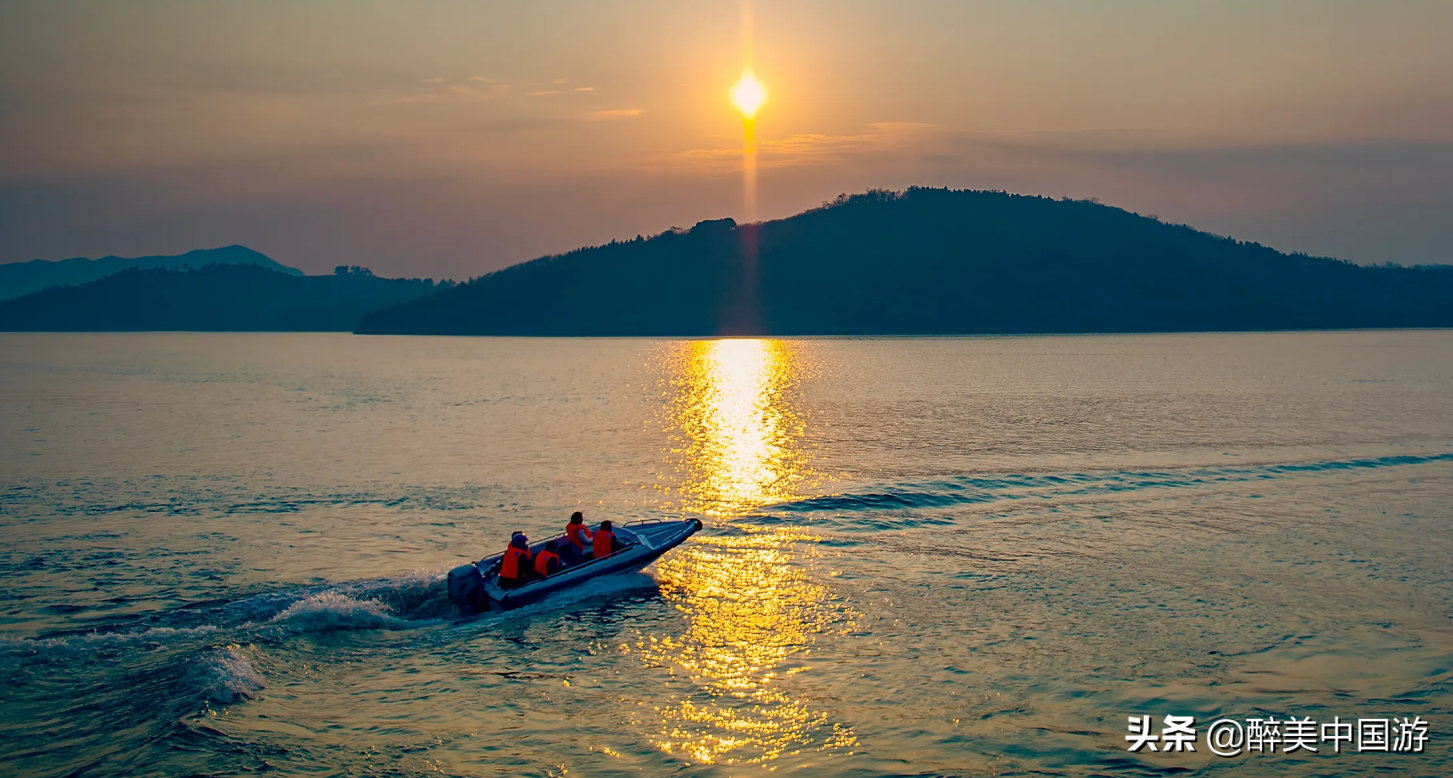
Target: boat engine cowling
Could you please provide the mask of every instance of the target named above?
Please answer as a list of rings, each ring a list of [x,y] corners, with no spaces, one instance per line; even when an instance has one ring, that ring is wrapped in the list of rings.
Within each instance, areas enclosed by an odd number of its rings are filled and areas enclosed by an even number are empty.
[[[470,564],[453,568],[448,575],[448,596],[459,608],[463,616],[472,616],[488,610],[488,595],[485,590],[483,577],[475,565]]]

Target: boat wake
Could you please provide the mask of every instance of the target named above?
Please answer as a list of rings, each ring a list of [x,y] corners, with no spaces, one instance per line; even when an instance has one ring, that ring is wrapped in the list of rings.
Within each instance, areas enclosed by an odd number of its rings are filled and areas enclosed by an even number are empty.
[[[1198,467],[1145,470],[1119,470],[1025,474],[987,474],[895,483],[856,492],[817,496],[763,508],[759,523],[789,522],[792,516],[812,515],[822,519],[836,531],[862,533],[955,523],[953,518],[933,515],[934,510],[976,505],[1007,504],[1020,501],[1047,502],[1136,495],[1157,490],[1183,489],[1311,476],[1453,462],[1453,452],[1445,453],[1218,467]],[[905,526],[904,513],[913,514]]]
[[[0,655],[62,661],[84,653],[117,654],[140,650],[159,651],[177,647],[275,643],[303,633],[366,630],[409,630],[449,623],[454,610],[444,593],[442,572],[429,571],[376,580],[293,588],[258,593],[231,600],[196,604],[87,631],[55,631],[32,637],[0,636]]]
[[[87,631],[52,632],[32,637],[0,636],[0,683],[18,683],[35,672],[66,672],[76,683],[90,682],[108,687],[119,698],[127,697],[131,688],[144,688],[162,696],[158,702],[173,720],[184,718],[210,705],[237,705],[255,699],[268,687],[260,666],[275,647],[299,636],[346,632],[417,630],[452,623],[452,605],[446,600],[441,572],[418,572],[402,576],[334,585],[295,587],[178,608]]]
[[[32,637],[0,636],[0,662],[15,672],[38,666],[96,669],[129,664],[133,681],[152,685],[172,679],[168,686],[186,691],[172,700],[179,705],[189,698],[193,705],[236,705],[257,698],[267,687],[267,680],[257,665],[273,647],[300,636],[372,631],[409,631],[459,624],[464,621],[444,591],[444,573],[427,570],[390,578],[260,592],[230,600],[196,604],[95,630],[54,632]],[[524,607],[507,617],[512,619],[577,607],[582,601],[608,594],[653,590],[657,582],[647,573],[607,576]],[[486,626],[504,615],[491,614],[469,621]]]
[[[437,622],[429,621],[414,621],[395,615],[390,607],[380,600],[370,599],[359,600],[337,591],[328,591],[296,601],[270,620],[272,625],[285,625],[297,631],[322,631],[366,629],[407,629]]]
[[[212,702],[224,705],[236,704],[255,698],[266,686],[266,682],[255,668],[247,651],[237,644],[206,650],[193,679],[193,686]]]

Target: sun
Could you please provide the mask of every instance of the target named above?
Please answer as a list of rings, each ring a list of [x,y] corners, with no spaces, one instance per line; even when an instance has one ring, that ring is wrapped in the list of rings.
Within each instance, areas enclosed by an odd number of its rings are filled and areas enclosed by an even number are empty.
[[[730,89],[730,96],[733,103],[742,113],[745,119],[753,119],[760,108],[766,102],[767,94],[766,88],[758,81],[750,69],[746,69],[740,80]]]

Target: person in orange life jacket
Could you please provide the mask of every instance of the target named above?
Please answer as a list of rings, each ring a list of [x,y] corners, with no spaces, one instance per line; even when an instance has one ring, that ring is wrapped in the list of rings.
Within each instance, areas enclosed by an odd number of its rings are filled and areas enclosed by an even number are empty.
[[[499,576],[499,584],[501,588],[515,588],[528,582],[533,572],[533,558],[529,550],[527,537],[522,533],[517,532],[513,536],[502,560]]]
[[[546,542],[544,550],[535,557],[534,569],[537,576],[542,579],[559,572],[562,566],[561,559],[557,552],[557,543],[554,539]]]
[[[613,531],[612,522],[608,521],[603,521],[593,535],[593,552],[594,558],[602,558],[624,547],[622,543],[616,539]]]
[[[583,513],[576,512],[571,515],[565,532],[568,543],[563,545],[559,550],[566,564],[575,565],[587,559],[586,552],[593,538],[593,534],[583,521]]]

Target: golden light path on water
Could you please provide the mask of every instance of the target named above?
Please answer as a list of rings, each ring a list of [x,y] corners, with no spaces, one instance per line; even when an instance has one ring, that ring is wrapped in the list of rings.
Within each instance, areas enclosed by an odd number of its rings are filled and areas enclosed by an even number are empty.
[[[731,339],[682,343],[683,353],[671,362],[673,398],[671,402],[673,445],[685,511],[721,517],[736,517],[760,507],[790,499],[807,474],[806,455],[801,446],[804,421],[793,409],[788,395],[794,390],[801,367],[787,342],[752,339]]]
[[[801,689],[813,645],[821,635],[852,628],[850,612],[811,576],[817,556],[811,534],[778,527],[755,526],[748,517],[754,510],[792,498],[812,477],[803,444],[804,421],[792,402],[804,361],[793,343],[779,341],[738,339],[674,344],[664,363],[670,376],[665,425],[673,444],[668,451],[685,512],[716,518],[711,524],[729,531],[704,533],[659,563],[660,591],[688,619],[684,633],[643,637],[627,648],[649,665],[666,667],[672,678],[670,698],[639,723],[660,750],[697,764],[765,764],[790,753],[849,751],[857,744],[852,730],[815,704]]]

